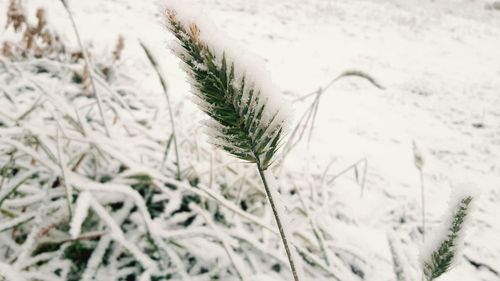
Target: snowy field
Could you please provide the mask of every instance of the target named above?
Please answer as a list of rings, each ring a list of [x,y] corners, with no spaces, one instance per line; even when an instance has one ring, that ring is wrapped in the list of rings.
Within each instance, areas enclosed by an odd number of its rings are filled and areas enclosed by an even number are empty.
[[[316,106],[301,140],[274,169],[280,189],[294,243],[302,247],[298,256],[306,280],[359,280],[380,281],[421,280],[419,251],[422,243],[421,177],[414,163],[414,144],[424,159],[422,170],[425,193],[426,239],[432,240],[432,230],[442,226],[450,195],[464,186],[477,192],[467,225],[464,243],[450,272],[440,277],[439,281],[500,281],[500,4],[492,1],[449,0],[345,0],[200,0],[195,2],[204,18],[221,30],[227,44],[262,57],[269,76],[280,91],[274,94],[292,107],[291,131],[315,101]],[[6,167],[12,147],[29,155],[18,158],[22,173],[46,174],[47,180],[31,178],[17,187],[19,192],[2,197],[15,178],[3,180],[0,189],[0,278],[17,280],[65,280],[62,273],[75,272],[62,252],[86,227],[99,238],[88,239],[96,248],[83,266],[81,280],[292,280],[281,243],[273,231],[275,224],[254,166],[243,163],[209,145],[203,131],[204,114],[191,102],[190,87],[177,59],[167,47],[173,38],[165,26],[161,0],[68,0],[83,42],[96,66],[108,63],[119,35],[125,39],[123,52],[113,67],[113,78],[97,85],[102,94],[111,137],[106,137],[94,99],[82,92],[82,86],[69,83],[72,71],[81,71],[83,63],[56,62],[43,58],[9,60],[0,56],[0,97],[0,166]],[[23,0],[23,6],[30,21],[36,22],[35,10],[44,7],[49,27],[71,51],[79,49],[68,15],[59,1]],[[164,164],[164,150],[172,132],[168,107],[157,76],[138,41],[142,41],[156,57],[166,81],[178,135],[179,165],[185,172],[181,182],[174,178],[176,163],[173,147]],[[134,180],[145,177],[162,191],[152,195],[154,203],[168,202],[157,215],[141,191],[135,192]],[[69,223],[64,188],[53,183],[51,191],[37,186],[56,179],[74,187],[73,220]],[[145,231],[164,250],[169,262],[159,262],[144,244]],[[48,239],[64,241],[56,251],[33,255],[39,244]],[[329,84],[335,77],[350,69],[369,74],[382,88],[361,77],[349,76]],[[45,141],[47,149],[23,149],[27,132],[39,138],[40,148]],[[10,28],[0,30],[0,43],[20,37]],[[89,207],[100,219],[93,228],[84,223]],[[68,115],[82,121],[84,134],[71,129]],[[4,25],[9,1],[0,0],[0,23]],[[396,279],[394,255],[404,270],[405,279]],[[125,211],[113,210],[118,201],[130,208],[129,220]],[[73,164],[87,153],[100,156],[85,157],[80,168]],[[185,195],[200,197],[184,207]],[[21,121],[11,118],[29,111],[29,116]],[[157,267],[164,267],[163,278],[155,277]],[[24,238],[14,238],[17,232],[27,232]],[[48,193],[54,202],[41,202]],[[66,230],[51,225],[66,223]],[[31,112],[32,104],[44,104]],[[31,84],[34,80],[46,93]],[[33,71],[42,65],[47,71]],[[109,263],[100,261],[109,254]]]

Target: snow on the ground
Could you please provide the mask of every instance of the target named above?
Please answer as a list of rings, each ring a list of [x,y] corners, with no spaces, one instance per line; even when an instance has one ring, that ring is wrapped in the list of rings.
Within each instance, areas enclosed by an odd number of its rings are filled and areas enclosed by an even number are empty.
[[[464,183],[474,186],[480,193],[465,242],[466,246],[459,258],[462,262],[440,280],[468,280],[491,281],[500,279],[500,161],[500,10],[486,9],[487,1],[448,0],[444,1],[389,0],[383,1],[355,0],[351,1],[303,0],[246,1],[240,0],[198,0],[206,16],[240,45],[263,57],[273,80],[284,93],[281,98],[292,100],[320,88],[346,69],[358,69],[370,74],[384,86],[385,90],[377,89],[363,79],[347,78],[340,80],[323,94],[310,143],[303,141],[287,160],[284,175],[321,174],[329,162],[333,161],[328,173],[331,177],[359,159],[367,158],[368,170],[363,197],[351,171],[326,186],[335,202],[322,207],[324,212],[354,222],[348,224],[325,215],[323,221],[337,236],[332,238],[340,247],[345,240],[354,252],[369,251],[372,276],[365,276],[365,280],[388,280],[393,278],[387,235],[395,236],[406,249],[399,249],[412,263],[417,261],[420,219],[420,184],[418,171],[413,164],[412,142],[416,143],[423,153],[427,224],[429,228],[437,227],[454,187]],[[105,0],[69,1],[84,41],[92,44],[94,50],[111,49],[119,33],[126,37],[125,64],[134,71],[131,78],[148,93],[157,87],[155,77],[145,62],[137,38],[146,42],[161,59],[174,104],[191,112],[195,121],[204,118],[187,100],[189,88],[176,60],[167,48],[167,41],[172,39],[162,25],[161,1]],[[45,0],[30,0],[28,7],[46,6],[52,23],[56,23],[58,31],[71,38],[72,32],[61,6]],[[295,116],[299,116],[312,99],[295,104]],[[164,96],[144,96],[151,103],[164,105]],[[7,1],[2,0],[0,6],[5,7]]]

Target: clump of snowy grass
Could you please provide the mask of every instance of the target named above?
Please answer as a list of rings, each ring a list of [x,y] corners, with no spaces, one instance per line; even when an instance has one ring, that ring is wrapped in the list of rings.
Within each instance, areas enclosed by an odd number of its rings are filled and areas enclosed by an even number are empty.
[[[142,74],[121,68],[114,79],[107,79],[97,63],[91,64],[97,89],[101,94],[112,138],[107,136],[97,106],[96,95],[87,95],[84,83],[75,77],[87,65],[80,55],[75,56],[66,48],[65,52],[34,61],[32,55],[0,58],[1,104],[5,105],[0,112],[0,262],[3,268],[14,268],[4,278],[48,280],[108,280],[153,279],[186,280],[193,278],[200,280],[233,280],[238,277],[269,276],[270,280],[287,280],[287,256],[279,250],[279,232],[268,219],[265,193],[255,178],[255,171],[243,164],[230,162],[191,136],[196,135],[197,125],[189,116],[175,116],[183,119],[176,135],[182,152],[182,175],[190,174],[189,182],[178,180],[178,161],[161,153],[172,142],[169,113],[148,102],[144,95],[162,95],[158,84],[158,93],[145,93],[120,73],[135,76]],[[331,266],[342,267],[340,259],[334,258],[328,266],[319,257],[319,252],[302,241],[294,242],[294,246],[306,262],[301,264],[307,276],[315,280],[335,275]],[[304,237],[308,229],[294,230]],[[70,218],[68,203],[74,214]],[[151,66],[143,56],[144,65]],[[112,54],[111,62],[119,56]],[[118,41],[117,52],[122,48]]]

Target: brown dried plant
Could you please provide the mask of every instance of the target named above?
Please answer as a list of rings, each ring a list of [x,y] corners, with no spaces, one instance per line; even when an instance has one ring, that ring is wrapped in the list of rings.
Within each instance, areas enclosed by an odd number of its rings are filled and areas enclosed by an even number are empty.
[[[81,50],[79,50],[71,52],[70,57],[71,62],[74,62],[75,63],[79,61],[79,60],[83,60],[83,54]]]
[[[5,57],[9,58],[13,58],[14,56],[14,50],[15,46],[10,42],[6,41],[2,43],[2,45],[1,54]]]
[[[23,35],[22,36],[19,42],[2,42],[2,47],[1,51],[2,55],[12,58],[19,55],[24,57],[29,54],[33,55],[35,57],[42,57],[47,55],[64,51],[64,47],[61,43],[58,36],[53,34],[48,27],[46,13],[43,8],[38,8],[35,15],[37,20],[35,25],[30,24],[27,19],[20,4],[19,0],[10,0],[9,6],[7,10],[7,20],[5,28],[6,30],[12,25],[15,32]]]
[[[10,0],[9,6],[7,12],[7,20],[5,28],[7,29],[11,24],[16,32],[20,32],[22,30],[23,26],[27,25],[26,18],[21,7],[20,3],[16,0]]]
[[[114,62],[120,61],[122,53],[125,46],[124,42],[124,38],[121,34],[118,38],[117,42],[114,49],[112,53],[113,61]]]
[[[88,96],[91,96],[92,94],[92,89],[90,74],[87,65],[85,65],[82,73],[81,78],[83,86],[84,93]]]
[[[99,65],[98,66],[99,69],[106,80],[106,81],[110,81],[114,75],[114,69],[113,65],[121,59],[123,51],[125,46],[125,42],[124,38],[121,34],[117,40],[114,48],[111,54],[111,61],[109,62],[104,62],[103,64]]]
[[[47,53],[51,53],[54,41],[54,37],[48,28],[47,25],[45,10],[39,7],[36,12],[37,24],[34,26],[27,25],[27,27],[23,35],[23,40],[25,44],[26,51],[33,50],[35,56],[40,57]]]

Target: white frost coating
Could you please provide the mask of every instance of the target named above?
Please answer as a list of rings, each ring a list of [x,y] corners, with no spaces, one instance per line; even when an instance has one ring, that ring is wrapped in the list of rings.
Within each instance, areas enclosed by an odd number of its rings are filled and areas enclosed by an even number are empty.
[[[459,49],[458,53],[454,51],[448,65],[442,61],[439,65],[447,65],[445,69],[440,68],[435,71],[425,68],[437,58],[426,51],[429,51],[425,44],[438,40],[440,44],[431,51],[439,51],[446,47],[447,50],[456,45],[448,44],[440,39],[446,38],[436,30],[436,36],[426,33],[423,38],[400,41],[401,37],[409,37],[409,36],[398,36],[404,29],[404,26],[393,25],[390,29],[385,28],[385,24],[381,30],[379,24],[372,25],[372,30],[364,30],[369,32],[379,28],[382,34],[395,39],[380,47],[376,36],[362,36],[353,44],[371,46],[374,42],[376,46],[361,61],[354,60],[362,63],[361,67],[368,67],[389,81],[386,82],[401,90],[399,87],[402,86],[404,90],[413,91],[415,89],[429,93],[441,92],[446,85],[454,84],[465,91],[457,91],[457,95],[447,95],[451,97],[448,102],[434,97],[423,98],[416,95],[416,99],[407,96],[404,99],[390,99],[390,104],[404,105],[401,111],[387,110],[387,99],[382,95],[370,95],[361,100],[351,95],[338,97],[349,106],[338,106],[339,114],[333,114],[331,120],[338,120],[341,130],[346,129],[346,137],[336,138],[334,144],[327,139],[332,135],[327,132],[330,129],[328,120],[318,115],[317,132],[311,146],[311,170],[301,169],[301,153],[296,153],[294,157],[283,170],[290,172],[290,177],[284,177],[279,180],[280,186],[287,187],[287,184],[296,184],[302,186],[308,204],[312,205],[311,212],[323,223],[320,225],[325,237],[328,237],[329,253],[341,251],[342,258],[347,260],[346,263],[337,262],[342,260],[334,255],[331,271],[337,271],[336,267],[340,266],[347,271],[343,280],[356,280],[359,279],[350,272],[347,261],[358,259],[345,254],[345,248],[366,261],[366,266],[362,266],[368,280],[395,280],[384,254],[387,251],[385,246],[374,247],[373,250],[355,246],[362,244],[360,242],[384,241],[374,238],[382,235],[373,236],[371,240],[363,241],[364,234],[360,239],[339,239],[337,234],[349,234],[349,232],[365,232],[365,229],[358,226],[368,224],[370,229],[369,233],[385,234],[385,227],[393,226],[392,218],[408,218],[408,215],[414,214],[403,206],[416,195],[418,190],[400,190],[397,192],[387,187],[391,182],[406,182],[414,171],[410,165],[397,167],[398,173],[393,173],[399,162],[413,164],[400,157],[378,157],[384,154],[401,154],[393,151],[407,151],[404,141],[417,135],[422,135],[422,143],[431,144],[438,154],[427,160],[435,163],[436,169],[428,169],[441,178],[428,180],[438,183],[464,176],[471,180],[480,178],[486,192],[484,196],[490,197],[483,201],[477,202],[478,205],[483,203],[481,213],[474,213],[471,219],[475,219],[476,214],[482,221],[468,227],[474,227],[475,237],[469,236],[466,238],[468,243],[467,253],[470,254],[470,258],[492,257],[493,260],[497,260],[500,243],[497,243],[498,239],[494,237],[500,232],[498,220],[494,220],[498,213],[499,191],[494,185],[499,182],[498,166],[493,166],[499,146],[495,146],[495,140],[491,141],[491,133],[496,132],[495,115],[491,115],[498,110],[493,106],[500,100],[496,99],[487,99],[487,93],[491,88],[498,88],[499,80],[496,83],[486,81],[492,77],[477,80],[481,75],[474,75],[474,73],[490,73],[493,75],[496,70],[494,66],[471,70],[473,75],[465,77],[455,71],[460,68],[453,64],[452,59],[461,65],[460,57],[475,49],[481,42],[485,44],[492,40],[491,36],[480,31],[474,39],[466,34],[455,34],[466,42],[478,42],[474,47],[459,43],[453,50]],[[82,153],[88,153],[83,162],[76,171],[94,181],[98,181],[93,176],[93,154],[98,161],[96,163],[100,165],[99,175],[110,175],[113,182],[129,185],[138,181],[124,175],[134,175],[138,168],[141,172],[149,168],[156,177],[170,177],[174,167],[174,157],[169,157],[165,165],[167,168],[159,169],[170,127],[168,125],[168,111],[164,110],[163,101],[158,102],[162,96],[158,96],[159,85],[155,77],[150,75],[151,72],[141,50],[135,47],[132,36],[126,35],[131,38],[131,44],[126,44],[126,60],[117,65],[117,71],[142,83],[133,84],[121,79],[109,82],[113,90],[124,89],[126,103],[137,108],[129,117],[110,92],[103,92],[108,102],[105,105],[110,106],[106,112],[109,119],[114,116],[113,110],[120,116],[112,128],[116,134],[113,135],[113,142],[106,142],[104,138],[93,137],[95,135],[102,135],[102,125],[95,104],[95,100],[91,97],[79,96],[82,92],[80,86],[65,79],[74,71],[80,73],[83,65],[63,62],[50,68],[62,68],[54,76],[52,70],[49,73],[27,73],[23,71],[24,80],[30,77],[46,85],[45,81],[58,80],[57,88],[47,87],[47,91],[59,97],[75,99],[73,102],[66,100],[66,105],[72,105],[62,109],[59,115],[70,115],[78,109],[84,117],[81,124],[85,132],[92,132],[88,135],[84,133],[81,137],[76,124],[68,123],[68,118],[52,119],[50,111],[58,109],[48,101],[40,100],[45,103],[20,122],[15,122],[15,119],[26,111],[39,97],[39,93],[25,91],[21,84],[18,98],[15,96],[17,86],[11,87],[4,84],[1,87],[13,97],[15,103],[11,105],[0,92],[0,103],[7,108],[1,110],[0,121],[8,126],[16,126],[16,130],[33,132],[34,137],[44,130],[47,137],[44,140],[50,151],[55,152],[55,125],[59,121],[62,128],[71,139],[60,139],[64,147],[65,159],[71,159],[73,164]],[[341,31],[341,27],[352,26],[365,29],[367,21],[341,21],[316,22],[314,18],[315,28],[320,27],[320,32],[314,32],[314,35],[322,35],[321,40],[312,40],[307,31],[312,31],[311,27],[294,29],[296,22],[303,26],[304,16],[311,17],[311,12],[317,8],[307,4],[307,12],[302,17],[293,2],[289,10],[283,9],[283,4],[289,5],[287,1],[278,1],[265,4],[265,9],[256,15],[250,15],[248,11],[240,10],[242,1],[199,1],[207,4],[207,9],[216,9],[217,11],[214,15],[220,15],[220,18],[211,18],[218,24],[235,24],[233,27],[220,26],[240,39],[241,36],[233,32],[249,33],[242,36],[252,41],[252,44],[262,49],[266,44],[276,44],[279,47],[285,47],[285,51],[275,55],[279,59],[273,68],[283,70],[283,78],[292,76],[295,77],[283,84],[297,94],[308,88],[317,88],[324,78],[329,79],[329,72],[345,66],[352,56],[357,57],[357,52],[350,50],[351,45],[333,49],[329,41],[341,41],[351,36]],[[226,204],[241,213],[230,212],[226,207],[219,207],[228,220],[227,225],[220,224],[222,230],[245,234],[246,237],[251,237],[258,242],[262,251],[241,240],[242,250],[237,252],[240,257],[248,257],[247,264],[259,278],[252,278],[254,281],[289,280],[290,278],[286,271],[286,261],[282,248],[275,247],[277,243],[279,247],[279,237],[274,235],[274,232],[264,230],[253,221],[242,217],[243,214],[259,219],[259,223],[264,219],[260,217],[259,208],[262,208],[262,200],[253,201],[253,195],[257,194],[253,187],[262,188],[258,178],[249,176],[242,185],[240,197],[241,200],[233,200],[237,190],[232,190],[232,186],[237,188],[237,184],[228,184],[229,189],[219,189],[221,183],[230,183],[231,178],[254,169],[253,165],[235,165],[231,163],[226,163],[227,160],[218,154],[213,157],[214,175],[212,185],[208,185],[207,174],[200,174],[200,182],[203,189],[189,186],[189,184],[181,185],[175,191],[171,188],[172,185],[164,185],[162,181],[154,185],[163,187],[163,192],[181,200],[185,195],[200,193],[203,204],[210,202],[210,207],[214,205],[225,206]],[[354,186],[343,184],[344,180],[337,187],[336,197],[328,214],[309,197],[316,198],[318,193],[309,193],[309,185],[316,184],[314,167],[321,166],[330,160],[330,154],[340,154],[341,159],[350,158],[351,150],[342,148],[354,139],[368,135],[368,138],[363,138],[362,146],[367,149],[361,149],[363,153],[374,154],[370,152],[374,149],[381,153],[375,153],[373,165],[378,176],[371,178],[370,186],[371,186],[370,198],[365,198],[360,204],[349,204],[345,202],[359,202],[346,190]],[[85,21],[85,13],[80,12],[83,25],[90,25],[86,30],[92,32],[92,28],[101,18],[113,24],[133,26],[135,29],[147,30],[148,35],[162,41],[167,32],[155,32],[156,30],[148,29],[148,25],[142,26],[135,21],[140,18],[141,20],[155,21],[148,8],[148,4],[131,0],[98,2],[98,5],[85,5],[84,8],[91,12]],[[204,170],[209,170],[208,160],[211,148],[197,138],[198,120],[193,118],[191,104],[178,106],[179,120],[182,128],[179,133],[179,142],[186,151],[186,161],[195,163],[193,165],[205,165]],[[38,178],[30,180],[17,189],[17,192],[4,201],[1,207],[18,215],[31,213],[39,204],[39,196],[44,197],[38,192],[33,192],[40,189]],[[420,52],[431,59],[422,57],[415,65],[414,60],[405,60],[404,53],[390,52],[390,57],[385,57],[391,63],[382,65],[379,63],[372,64],[373,56],[378,53],[379,47],[385,48],[386,45],[397,46],[399,42],[416,50],[423,48],[424,52]],[[471,266],[463,266],[443,277],[443,280],[476,280],[479,279],[491,280],[495,278],[484,267],[477,269]],[[304,234],[304,237],[311,237],[312,234],[308,225],[302,221],[300,211],[286,214],[292,219],[299,221],[295,230],[293,226],[288,225],[289,230],[297,235],[294,240],[303,248],[310,246],[305,239],[296,239]],[[71,265],[69,260],[60,259],[60,255],[47,264],[41,262],[39,267],[31,267],[29,270],[36,270],[41,272],[60,272],[60,276],[66,276]],[[53,171],[42,166],[38,161],[31,165],[31,157],[19,152],[16,164],[21,167],[21,173],[27,169],[40,169],[41,177],[57,176],[57,170]],[[117,200],[125,200],[125,197],[115,192],[91,192],[120,226],[120,221],[116,214],[122,210],[109,209],[107,206],[111,201],[102,197],[113,197]],[[398,227],[397,233],[407,239],[401,245],[401,252],[408,256],[404,260],[413,261],[418,256],[413,243],[419,240],[408,237],[403,228]],[[125,230],[128,239],[146,253],[151,253],[145,240],[134,240],[129,237],[144,233],[144,225],[129,225],[127,222]],[[19,252],[20,245],[14,242],[10,229],[0,233],[3,249],[9,248],[13,250],[8,252],[14,254],[7,260],[2,260],[6,264],[15,259],[15,253]],[[452,127],[459,130],[449,130],[442,128],[441,123],[429,116],[428,111],[436,106],[446,106],[438,115],[451,120],[466,121],[454,123]],[[118,276],[117,255],[110,259],[110,266],[102,265],[99,268],[99,273],[94,280],[107,280],[109,276]],[[302,47],[301,55],[305,56],[299,61],[305,63],[301,67],[311,69],[311,74],[297,73],[289,66],[294,63],[287,61],[287,57]],[[17,68],[22,69],[29,65],[33,68],[42,60],[20,60],[19,64],[5,59],[8,69],[13,72],[0,74],[0,76],[18,76]],[[445,28],[458,25],[470,29],[484,31],[481,22],[470,24],[472,20],[465,23],[461,17],[447,17]],[[182,242],[189,240],[188,234],[184,235],[180,231],[171,232],[167,214],[158,220],[158,226],[164,227],[164,232],[174,236]],[[318,267],[305,264],[308,276],[306,280],[328,280],[326,273]],[[17,135],[0,133],[1,138],[16,140],[27,147],[31,147],[31,142],[24,137],[28,134],[20,132]],[[361,7],[354,2],[342,7],[349,16],[353,11],[358,14],[361,10],[372,14],[373,10],[365,5]],[[394,142],[389,145],[381,145],[385,139],[380,137],[389,134],[390,136],[396,129],[402,132],[395,139],[403,140],[403,143]],[[268,252],[283,259],[281,274],[272,272],[270,267],[276,260]],[[283,198],[288,203],[287,210],[297,210],[296,196],[289,196],[285,191]],[[446,202],[436,202],[442,195],[449,191],[435,189],[434,196],[430,196],[429,205],[441,204]],[[479,62],[494,61],[491,53],[484,56],[486,49],[478,55],[474,65],[482,65]],[[184,76],[172,69],[172,75],[168,76],[173,85],[182,83]],[[50,201],[59,199],[61,192],[64,194],[63,188],[50,189]],[[357,108],[364,112],[352,124],[352,116],[345,112]],[[339,100],[332,96],[322,96],[322,105],[329,106]],[[132,172],[127,170],[119,174],[120,170],[111,167],[118,163],[128,167],[130,163],[134,169]],[[53,164],[55,163],[41,149],[35,149],[39,158]],[[41,239],[58,239],[64,233],[51,231]],[[431,86],[421,87],[420,71],[427,78],[429,74]],[[16,229],[26,233],[32,228],[32,219]],[[110,254],[126,251],[118,243],[112,243]],[[357,88],[351,85],[340,84],[340,90],[347,90],[348,93],[356,92]],[[485,127],[479,130],[470,127],[471,122],[484,121]],[[321,252],[317,252],[320,249],[312,248],[314,257],[323,262]],[[274,39],[266,38],[267,33],[276,35],[277,33],[285,32],[283,41],[280,35]],[[57,9],[58,1],[44,1],[48,5],[47,11],[55,11],[51,9],[53,3]],[[251,206],[246,213],[238,203],[243,201]],[[429,100],[432,106],[423,108],[420,107],[423,99]],[[100,57],[97,53],[95,59],[98,64],[102,56],[109,55],[111,50],[106,50]],[[219,195],[220,204],[208,198],[210,194]],[[468,93],[477,92],[475,85],[485,85],[477,96]],[[471,119],[472,112],[480,111],[485,108],[485,113]],[[212,272],[223,271],[225,268],[223,263],[220,267],[211,267]],[[203,255],[205,253],[194,246],[193,255]],[[184,85],[180,89],[172,89],[174,94],[182,94],[184,92]],[[407,72],[409,79],[400,76],[395,69],[403,70],[398,72]],[[0,218],[0,224],[7,223],[11,219],[5,216]],[[205,236],[204,239],[213,241],[214,237],[199,233],[198,236]],[[129,3],[134,14],[124,13]],[[2,153],[10,150],[9,146],[2,143]],[[347,214],[348,218],[342,217],[336,221],[335,214]],[[298,38],[304,39],[307,44],[296,45]],[[464,138],[462,132],[471,133],[473,138]],[[325,41],[324,34],[331,34],[335,37]],[[28,5],[33,19],[35,6]],[[338,147],[338,150],[325,153],[329,147]],[[407,128],[408,123],[415,122],[414,130]],[[438,219],[447,207],[444,204],[441,213],[436,213]],[[21,272],[25,279],[29,279],[29,272]],[[136,123],[135,119],[146,122],[148,126]],[[396,15],[399,20],[402,11],[398,7]],[[314,59],[326,55],[327,59],[315,61]],[[197,278],[198,280],[210,278],[206,274]],[[492,34],[499,33],[499,28],[491,29]],[[122,158],[116,158],[107,152],[111,151]],[[99,38],[87,38],[100,44]],[[390,192],[394,197],[384,196],[384,192]],[[189,280],[179,275],[175,280]],[[411,275],[412,280],[419,280],[416,274]],[[316,2],[324,8],[323,4],[328,1],[320,1]],[[347,130],[350,125],[356,126],[355,130]],[[36,200],[33,205],[29,206],[28,200]],[[192,225],[184,229],[189,230],[198,227]],[[266,224],[272,222],[272,217],[264,221]],[[76,13],[82,5],[73,7]],[[436,73],[447,73],[445,78]],[[174,248],[170,243],[164,249]],[[253,1],[246,1],[245,5],[253,4]],[[389,122],[391,126],[387,126],[389,120],[402,122]],[[389,213],[389,210],[396,210],[395,214]],[[356,141],[351,145],[356,150]],[[471,102],[478,106],[467,106]],[[380,5],[373,5],[379,11]],[[379,131],[380,134],[373,134],[373,131]],[[251,25],[258,22],[254,29]],[[299,82],[298,75],[304,80]],[[381,115],[377,120],[372,117]],[[150,81],[155,83],[146,83],[141,81]],[[445,88],[446,94],[452,94]],[[52,222],[53,216],[47,216]],[[352,224],[352,228],[343,226]],[[64,25],[57,25],[65,30]],[[123,159],[128,162],[122,163],[120,159]],[[38,131],[34,132],[33,128],[37,127]],[[289,39],[289,50],[286,47]],[[168,267],[168,271],[176,271]],[[113,11],[113,13],[108,13],[105,10]],[[283,19],[283,24],[277,23]],[[126,28],[119,29],[128,32]],[[147,106],[141,104],[147,101]],[[411,120],[405,118],[411,115]],[[156,152],[156,157],[150,157]],[[170,201],[164,205],[170,206]],[[152,118],[153,111],[157,111]],[[380,205],[384,206],[384,209],[380,209]],[[336,225],[342,223],[341,228]],[[275,243],[261,243],[262,241]],[[451,274],[457,278],[450,278]],[[275,224],[271,227],[276,230]],[[65,209],[65,204],[60,205]],[[215,208],[210,208],[211,213]],[[222,280],[230,280],[222,277]],[[359,51],[364,52],[362,47]],[[334,207],[336,212],[331,211]],[[29,261],[32,265],[31,256]],[[60,277],[57,280],[65,279]],[[439,1],[439,2],[449,2],[449,1]],[[373,22],[373,18],[368,19]],[[378,269],[388,269],[388,270],[378,270]]]
[[[36,265],[41,263],[52,259],[57,257],[57,253],[54,253],[49,252],[45,253],[30,257],[23,263],[23,267],[25,268]]]
[[[81,226],[88,214],[88,208],[89,210],[91,196],[89,192],[84,192],[79,195],[79,196],[77,200],[76,205],[71,223],[70,224],[70,229],[69,233],[73,239],[77,238],[80,235],[81,231]]]
[[[7,198],[12,191],[18,187],[25,181],[30,178],[35,174],[39,172],[36,170],[31,170],[31,171],[23,173],[23,174],[17,176],[14,180],[10,181],[7,185],[0,189],[0,202],[1,202]]]
[[[38,272],[26,272],[23,274],[28,280],[47,281],[63,281],[64,279],[54,274],[50,274]]]
[[[2,276],[6,278],[6,280],[13,281],[22,281],[26,280],[22,275],[21,273],[14,269],[11,265],[4,263],[0,261],[0,277],[2,277]]]
[[[257,55],[250,52],[245,47],[233,40],[223,31],[215,26],[215,24],[206,17],[202,7],[191,0],[167,0],[165,4],[162,8],[164,13],[167,9],[175,9],[177,18],[185,27],[195,22],[200,30],[200,39],[205,42],[216,57],[217,62],[221,61],[224,54],[229,68],[234,61],[235,69],[235,79],[232,86],[238,87],[243,76],[245,78],[245,89],[251,85],[255,85],[257,91],[261,92],[259,104],[265,104],[267,108],[264,113],[263,120],[270,120],[276,112],[279,112],[273,124],[281,124],[285,125],[290,122],[285,121],[291,116],[290,110],[292,106],[281,95],[281,91],[276,87],[272,81],[270,73],[266,67],[265,61]],[[177,52],[180,48],[179,44],[173,45],[173,51]],[[178,54],[186,54],[183,50]]]
[[[90,205],[95,212],[106,224],[110,229],[110,235],[119,243],[125,248],[147,269],[156,269],[156,263],[152,260],[139,249],[135,244],[128,241],[120,227],[113,219],[103,206],[101,205],[95,200],[90,195],[89,202],[90,200]]]
[[[68,174],[72,179],[72,181],[78,189],[86,191],[102,192],[109,193],[121,194],[126,195],[132,198],[134,202],[139,209],[144,221],[148,227],[151,225],[152,221],[144,201],[138,192],[130,187],[126,185],[114,184],[108,183],[104,184],[93,182],[83,177],[78,174],[72,172]]]
[[[7,207],[18,208],[30,205],[40,201],[48,197],[49,199],[53,199],[61,196],[61,194],[65,194],[65,190],[62,188],[54,188],[54,189],[50,191],[50,193],[46,195],[47,194],[39,193],[31,196],[27,196],[22,198],[17,198],[9,199],[3,202],[2,206]]]
[[[275,273],[270,273],[262,274],[264,273],[260,273],[255,275],[254,275],[248,280],[253,281],[260,281],[264,280],[269,281],[275,281],[282,280],[281,276],[280,276]]]
[[[401,253],[401,243],[392,234],[388,234],[387,236],[388,240],[388,246],[389,250],[391,253],[393,266],[395,271],[397,270],[401,272],[406,278],[409,278],[406,280],[414,280],[409,277],[414,276],[408,272],[408,271],[412,269],[412,264],[410,263],[408,258]]]
[[[207,224],[211,227],[213,231],[215,236],[219,238],[225,249],[230,261],[231,261],[237,272],[243,280],[247,280],[248,273],[244,265],[235,253],[233,249],[233,244],[237,243],[231,243],[231,237],[230,237],[220,230],[210,218],[210,215],[206,213],[203,209],[194,204],[191,204],[190,207],[197,212],[202,216],[203,216]]]
[[[32,157],[38,162],[46,167],[51,170],[58,170],[58,167],[54,164],[52,162],[48,161],[44,158],[40,157],[39,153],[33,149],[15,140],[3,138],[4,137],[0,137],[0,142],[6,144],[10,145]]]
[[[194,95],[191,95],[189,99],[203,111],[208,111],[212,110],[213,106],[202,99],[200,94],[199,94],[197,89],[193,89]],[[191,85],[193,84],[191,83],[190,83]]]
[[[41,229],[42,219],[45,215],[47,210],[45,204],[41,204],[36,213],[33,226],[32,225],[28,235],[25,241],[22,245],[18,256],[13,266],[17,270],[24,268],[22,266],[29,257],[30,257],[31,251],[36,242],[37,237]]]
[[[92,255],[87,263],[87,266],[82,276],[82,281],[92,281],[94,278],[95,273],[97,272],[98,268],[101,264],[106,251],[110,244],[111,240],[110,236],[104,236],[99,242],[97,246],[94,250],[92,254]]]
[[[147,270],[141,274],[140,278],[139,276],[139,281],[147,281],[151,280],[151,275],[152,271],[153,270],[149,269]]]
[[[431,232],[425,243],[421,248],[419,257],[421,265],[422,264],[430,259],[429,258],[435,250],[439,248],[440,244],[446,239],[447,239],[453,218],[461,205],[461,201],[465,198],[471,196],[473,199],[469,205],[466,216],[459,234],[455,241],[454,251],[460,252],[464,243],[463,241],[468,228],[470,216],[477,198],[478,191],[474,188],[472,184],[460,184],[451,189],[447,212],[443,214],[440,226]],[[456,254],[452,264],[457,264]]]

